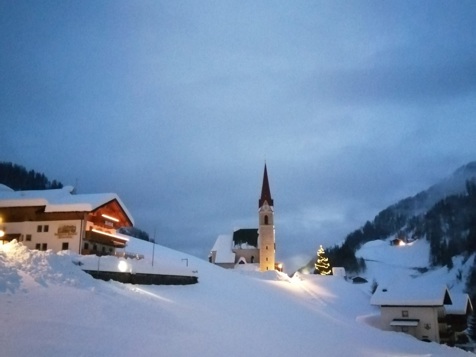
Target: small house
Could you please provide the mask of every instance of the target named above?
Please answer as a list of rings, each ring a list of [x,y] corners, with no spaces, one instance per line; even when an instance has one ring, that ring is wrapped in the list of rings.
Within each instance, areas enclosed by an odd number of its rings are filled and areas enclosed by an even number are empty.
[[[458,341],[462,339],[466,339],[465,332],[468,326],[467,322],[469,317],[473,312],[473,307],[469,295],[460,293],[461,294],[452,294],[452,304],[444,306],[446,314],[445,318],[440,321],[440,334],[441,341],[450,345],[454,345],[458,344]]]
[[[399,285],[391,286],[387,288],[379,287],[375,292],[371,298],[371,304],[380,307],[381,317],[380,315],[381,328],[384,330],[402,332],[410,334],[421,340],[428,341],[432,341],[440,343],[441,339],[440,334],[440,321],[444,321],[447,309],[444,306],[452,306],[452,300],[449,291],[445,285],[437,286],[425,286],[421,284],[408,283]]]

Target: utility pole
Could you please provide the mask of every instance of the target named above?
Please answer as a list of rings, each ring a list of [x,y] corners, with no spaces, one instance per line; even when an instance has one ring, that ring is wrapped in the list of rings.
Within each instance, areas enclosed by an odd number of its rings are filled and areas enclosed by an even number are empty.
[[[155,247],[156,235],[156,229],[154,226],[154,236],[152,240],[152,245],[153,243],[152,250],[152,268],[154,265]]]

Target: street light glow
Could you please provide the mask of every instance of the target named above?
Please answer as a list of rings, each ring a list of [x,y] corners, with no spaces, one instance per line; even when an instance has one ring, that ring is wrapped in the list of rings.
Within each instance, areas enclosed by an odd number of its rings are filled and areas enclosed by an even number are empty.
[[[128,268],[128,265],[126,261],[124,260],[120,260],[118,264],[118,268],[120,272],[126,272]]]

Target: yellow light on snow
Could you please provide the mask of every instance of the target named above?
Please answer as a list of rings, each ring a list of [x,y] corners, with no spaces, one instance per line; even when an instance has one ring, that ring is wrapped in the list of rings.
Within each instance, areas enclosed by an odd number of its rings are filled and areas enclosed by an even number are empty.
[[[0,230],[0,237],[2,237],[6,234],[5,233],[1,228]]]

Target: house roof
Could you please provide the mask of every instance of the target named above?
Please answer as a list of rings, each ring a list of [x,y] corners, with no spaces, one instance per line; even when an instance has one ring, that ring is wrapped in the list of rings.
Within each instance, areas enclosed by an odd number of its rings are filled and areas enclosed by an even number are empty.
[[[444,285],[440,285],[428,286],[417,284],[415,282],[392,286],[387,288],[383,287],[379,287],[371,297],[371,304],[381,306],[435,306],[452,305],[452,300],[447,287]]]
[[[465,314],[470,313],[473,311],[473,307],[470,299],[468,294],[452,294],[451,296],[452,304],[450,305],[445,305],[445,310],[447,314],[452,315],[467,315]]]
[[[21,207],[44,206],[47,213],[56,212],[90,212],[111,201],[116,200],[124,211],[132,223],[134,223],[133,218],[118,196],[114,193],[86,194],[72,194],[73,187],[66,186],[60,189],[42,190],[14,191],[0,190],[0,207]]]
[[[212,253],[214,250],[216,253],[215,259],[215,263],[235,263],[235,253],[233,253],[231,249],[232,247],[232,235],[219,235],[212,249]]]

